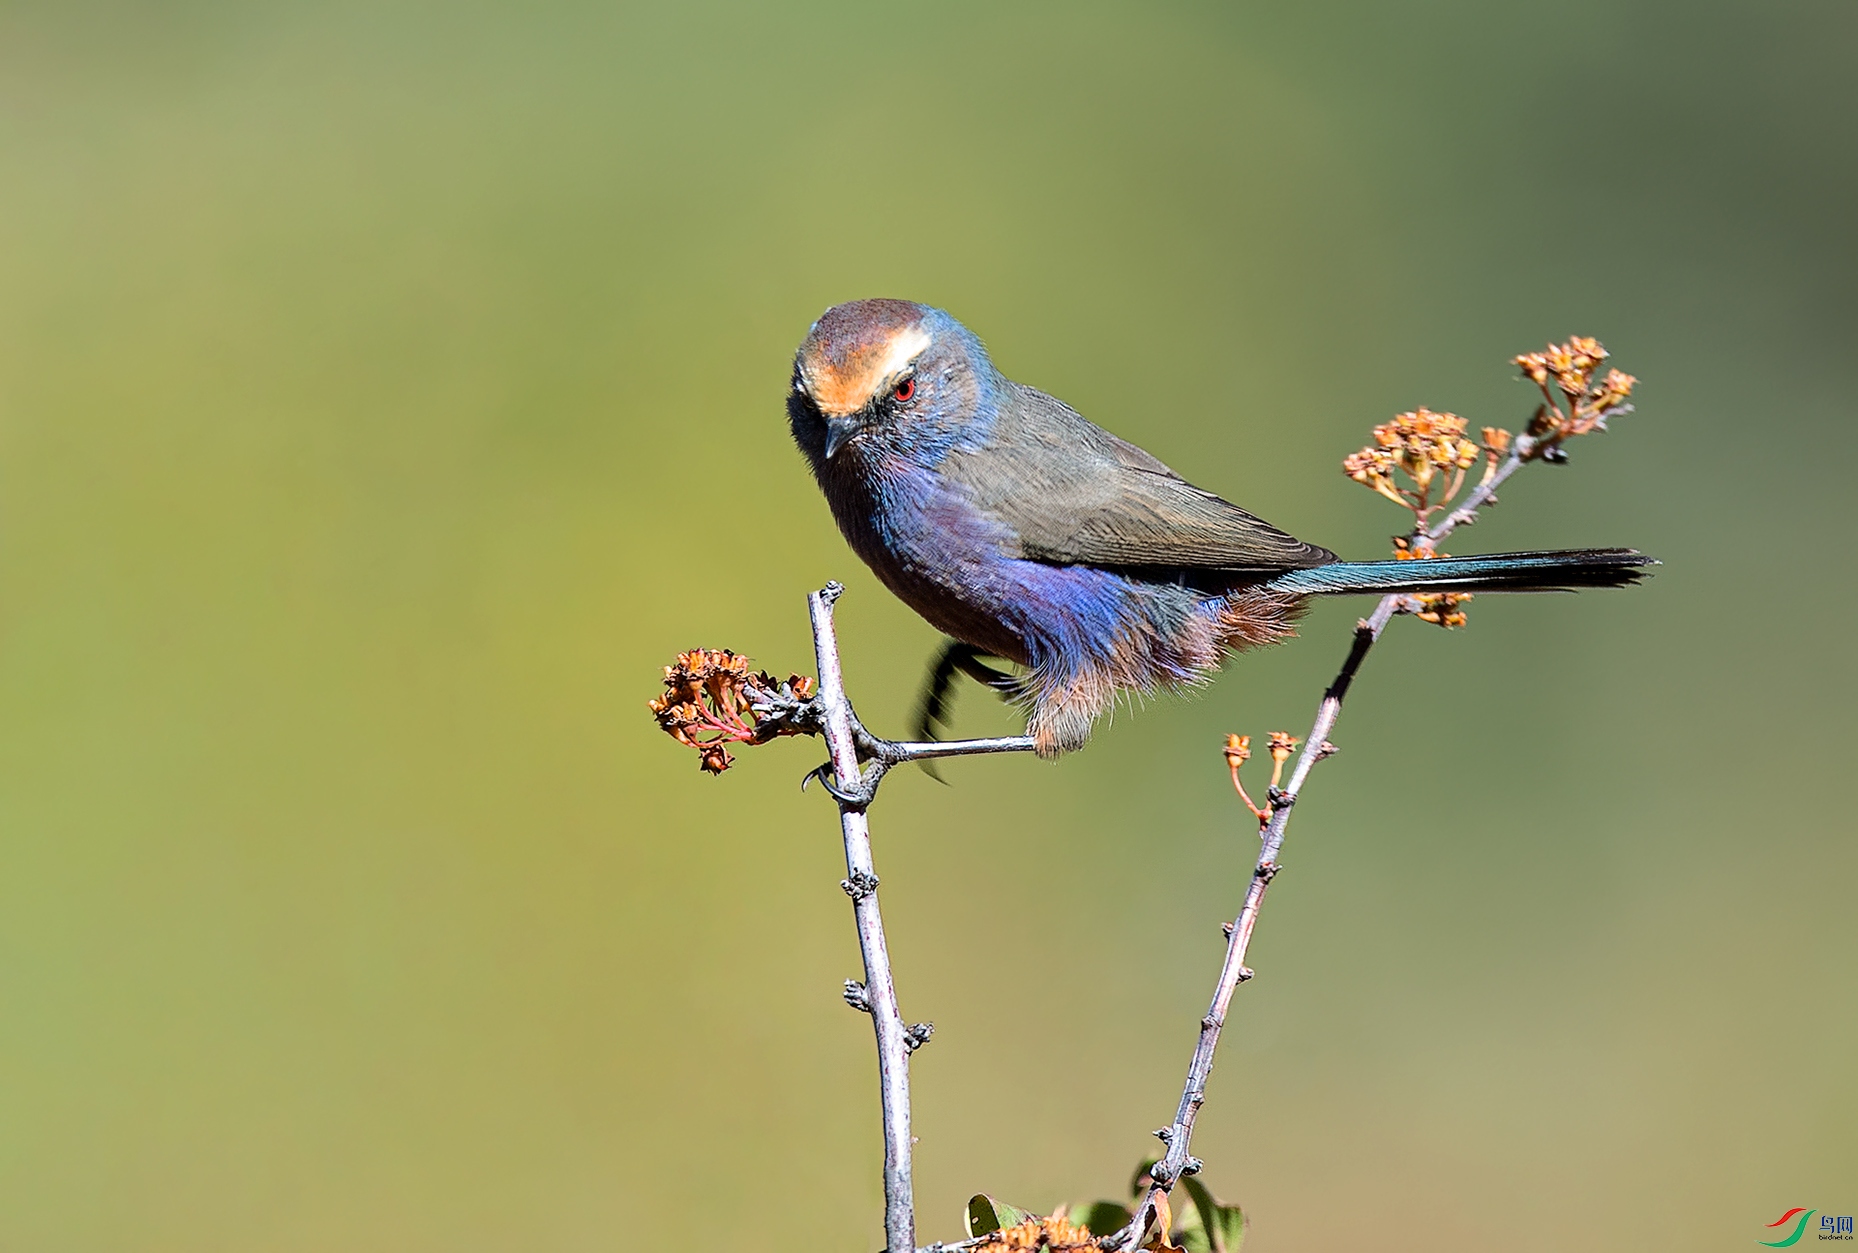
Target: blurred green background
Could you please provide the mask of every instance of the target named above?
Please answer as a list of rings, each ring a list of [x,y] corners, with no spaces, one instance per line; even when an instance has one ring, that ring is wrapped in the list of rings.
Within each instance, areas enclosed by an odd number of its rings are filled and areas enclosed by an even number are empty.
[[[1858,9],[1836,3],[764,6],[75,3],[0,8],[0,1246],[21,1250],[875,1249],[881,1242],[871,1037],[837,992],[858,969],[830,803],[794,787],[819,747],[783,742],[714,781],[654,728],[643,707],[675,650],[729,645],[776,669],[811,669],[802,594],[837,577],[851,691],[875,728],[903,730],[933,637],[845,549],[786,434],[782,403],[793,347],[829,303],[883,293],[944,305],[986,337],[1001,364],[1284,527],[1359,558],[1382,554],[1399,516],[1337,470],[1373,423],[1419,403],[1514,427],[1531,407],[1506,358],[1572,332],[1600,335],[1641,384],[1639,413],[1524,477],[1458,550],[1630,543],[1667,563],[1635,593],[1478,601],[1462,633],[1400,622],[1370,662],[1294,829],[1196,1142],[1212,1186],[1252,1211],[1256,1250],[1748,1248],[1783,1208],[1858,1209],[1858,900],[1854,900],[1851,405],[1858,306]],[[1011,758],[896,775],[873,816],[905,1011],[940,1028],[916,1064],[921,1238],[953,1238],[972,1190],[1039,1208],[1116,1193],[1170,1111],[1254,847],[1216,751],[1225,731],[1304,730],[1362,604],[1326,604],[1288,646],[1241,660],[1201,699],[1157,701],[1056,766]],[[957,709],[963,731],[1012,726],[971,689]]]

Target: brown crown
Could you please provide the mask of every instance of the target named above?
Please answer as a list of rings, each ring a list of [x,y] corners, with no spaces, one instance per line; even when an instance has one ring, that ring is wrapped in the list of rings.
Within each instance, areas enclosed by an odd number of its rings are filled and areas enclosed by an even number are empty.
[[[842,416],[861,411],[876,394],[890,386],[932,342],[922,324],[924,308],[911,302],[888,299],[871,299],[833,306],[817,321],[799,350],[798,364],[802,382],[815,404],[828,416]]]

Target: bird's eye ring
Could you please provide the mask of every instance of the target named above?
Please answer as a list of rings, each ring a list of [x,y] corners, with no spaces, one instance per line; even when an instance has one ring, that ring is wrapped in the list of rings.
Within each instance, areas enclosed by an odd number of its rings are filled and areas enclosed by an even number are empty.
[[[916,388],[913,378],[906,378],[897,385],[894,392],[895,399],[900,402],[908,402],[913,398]]]

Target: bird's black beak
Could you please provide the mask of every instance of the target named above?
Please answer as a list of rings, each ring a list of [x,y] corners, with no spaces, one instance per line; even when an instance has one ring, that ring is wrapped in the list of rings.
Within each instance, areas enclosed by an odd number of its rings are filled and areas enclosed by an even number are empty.
[[[857,415],[827,417],[825,421],[827,430],[824,448],[825,458],[830,460],[849,439],[861,429],[861,423]]]

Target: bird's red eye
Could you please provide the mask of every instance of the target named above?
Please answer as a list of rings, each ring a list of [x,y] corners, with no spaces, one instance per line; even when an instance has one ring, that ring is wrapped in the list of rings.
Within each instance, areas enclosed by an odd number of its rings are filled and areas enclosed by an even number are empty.
[[[897,385],[894,395],[898,402],[907,402],[911,400],[916,390],[916,386],[913,379],[907,378]]]

